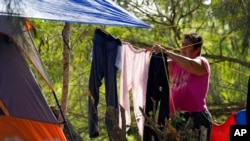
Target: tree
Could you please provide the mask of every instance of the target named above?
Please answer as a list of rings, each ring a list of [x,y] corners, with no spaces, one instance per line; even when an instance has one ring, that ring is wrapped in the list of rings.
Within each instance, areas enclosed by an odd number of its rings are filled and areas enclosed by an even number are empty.
[[[69,42],[70,36],[70,25],[69,23],[65,23],[64,28],[62,32],[63,44],[64,45],[63,50],[63,84],[62,90],[61,107],[62,112],[61,115],[60,113],[58,118],[59,122],[64,122],[65,119],[62,117],[65,116],[67,112],[68,94],[69,76],[69,70],[70,58],[69,60],[70,48]]]

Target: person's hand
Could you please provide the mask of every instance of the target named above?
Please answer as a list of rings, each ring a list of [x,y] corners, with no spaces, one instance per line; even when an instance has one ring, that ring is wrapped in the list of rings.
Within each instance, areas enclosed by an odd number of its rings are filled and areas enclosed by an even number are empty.
[[[159,45],[157,44],[153,46],[153,52],[157,54],[162,52],[163,50],[163,48]]]

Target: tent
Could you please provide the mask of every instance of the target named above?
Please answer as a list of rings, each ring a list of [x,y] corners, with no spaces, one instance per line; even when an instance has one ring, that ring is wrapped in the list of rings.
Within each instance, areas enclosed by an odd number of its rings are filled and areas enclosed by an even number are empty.
[[[23,18],[13,18],[2,16],[0,16],[0,140],[58,140],[62,141],[66,140],[57,120],[45,99],[26,60],[26,58],[42,73],[45,78],[49,82],[46,72],[38,55],[30,33]]]
[[[150,26],[134,16],[127,11],[123,9],[110,0],[0,0],[0,15],[9,15],[10,12],[12,16],[49,20],[61,21],[73,23],[92,24],[108,25],[121,26],[129,26],[146,28],[150,27]]]

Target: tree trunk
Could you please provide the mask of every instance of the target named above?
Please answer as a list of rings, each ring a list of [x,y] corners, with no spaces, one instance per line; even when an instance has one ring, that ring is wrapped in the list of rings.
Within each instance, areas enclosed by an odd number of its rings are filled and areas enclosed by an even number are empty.
[[[63,71],[63,86],[62,91],[61,104],[62,114],[65,116],[67,112],[67,107],[68,93],[69,75],[69,60],[70,48],[69,44],[70,34],[70,25],[69,23],[65,23],[64,28],[62,33],[63,39]],[[63,118],[61,114],[60,114],[58,118],[59,122],[63,122]],[[63,126],[62,124],[62,128],[63,130]]]

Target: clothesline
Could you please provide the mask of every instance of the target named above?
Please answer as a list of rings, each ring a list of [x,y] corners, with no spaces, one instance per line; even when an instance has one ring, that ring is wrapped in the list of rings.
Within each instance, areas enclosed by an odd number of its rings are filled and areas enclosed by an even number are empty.
[[[226,68],[233,71],[244,75],[248,77],[250,76],[250,74],[244,73],[241,71],[234,69],[223,66],[217,63],[215,63],[215,65],[219,65],[218,66]],[[124,29],[118,28],[118,29],[123,31],[124,32],[130,32],[132,35],[143,38],[145,38],[147,37],[144,37],[135,33],[133,33],[133,32],[129,30],[129,31]],[[168,49],[172,51],[179,51],[180,47],[176,48],[171,46],[163,46],[163,47]],[[159,44],[160,45],[164,43],[162,43],[153,41],[152,39],[151,41],[155,44]],[[142,47],[139,47],[134,45],[132,46],[135,47],[137,49],[141,49],[143,48]],[[125,38],[121,38],[119,37],[120,39],[125,41],[126,40]],[[229,34],[227,34],[223,36],[225,36],[225,37],[229,36]],[[231,34],[230,32],[230,36],[232,34],[236,32],[232,32]],[[150,39],[147,38],[148,39],[146,40],[150,40]],[[143,47],[144,48],[148,48],[147,47]],[[152,47],[153,46],[149,47],[152,48]],[[238,32],[240,31],[235,31]]]
[[[244,75],[248,77],[250,76],[250,74],[244,73],[238,70],[227,67],[220,64],[216,63],[217,66],[231,70],[237,73],[243,74]]]

